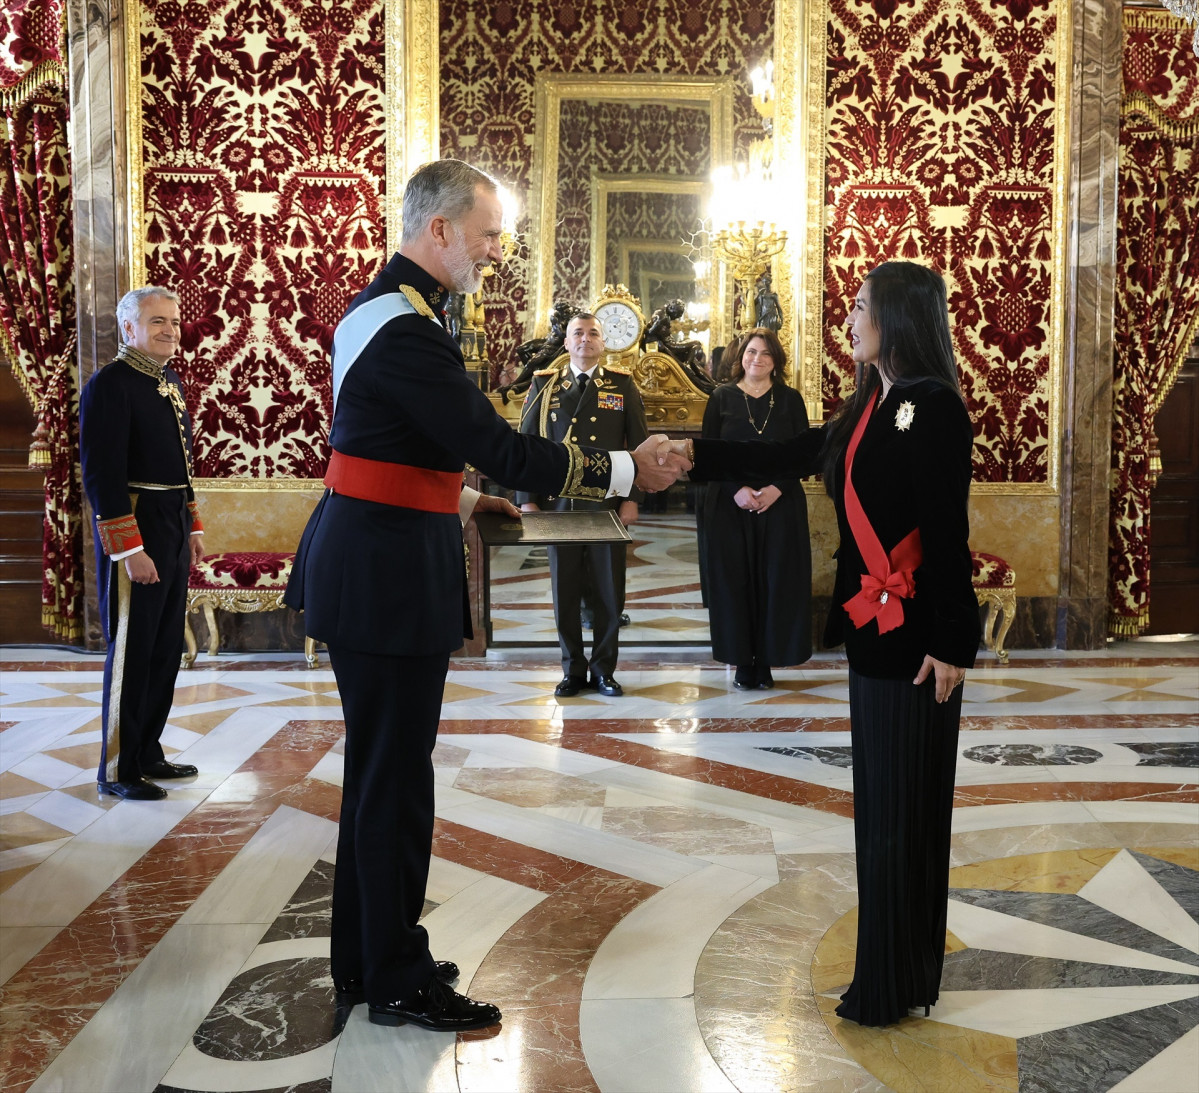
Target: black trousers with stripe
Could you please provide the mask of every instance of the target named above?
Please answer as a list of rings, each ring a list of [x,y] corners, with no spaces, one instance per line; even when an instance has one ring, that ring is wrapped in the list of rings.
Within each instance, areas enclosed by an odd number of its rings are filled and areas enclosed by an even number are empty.
[[[448,654],[406,657],[369,654],[330,644],[328,650],[342,702],[346,728],[343,788],[332,906],[331,969],[335,985],[358,979],[363,983],[368,1001],[378,1004],[404,999],[423,987],[435,970],[426,931],[419,925],[428,877],[434,821],[434,782],[432,761],[449,658]]]
[[[144,766],[165,758],[160,741],[172,703],[174,686],[184,646],[184,618],[188,580],[191,519],[184,490],[146,490],[135,496],[135,513],[145,549],[155,565],[160,580],[154,584],[135,584],[129,580],[123,560],[112,562],[96,542],[100,610],[107,646],[103,690],[103,737],[97,777],[101,781],[128,781],[141,777]]]

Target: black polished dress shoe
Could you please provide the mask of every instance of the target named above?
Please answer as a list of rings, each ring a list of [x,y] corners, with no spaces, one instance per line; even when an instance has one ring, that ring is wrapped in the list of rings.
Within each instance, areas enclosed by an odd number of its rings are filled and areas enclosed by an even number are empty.
[[[738,666],[735,673],[734,682],[734,688],[740,691],[746,691],[756,689],[758,684],[757,672],[753,667]]]
[[[340,1004],[355,1004],[365,1001],[365,991],[363,982],[358,979],[349,979],[333,984]],[[443,983],[452,983],[460,977],[460,970],[456,963],[449,961],[434,961],[434,976]]]
[[[389,1026],[397,1026],[408,1023],[436,1031],[460,1031],[488,1027],[501,1021],[501,1012],[497,1007],[488,1003],[476,1002],[458,993],[434,976],[426,983],[425,987],[409,998],[394,1002],[369,1003],[368,1017],[371,1023]]]
[[[618,697],[624,694],[622,686],[617,682],[613,676],[598,675],[592,677],[591,684],[602,694],[612,697]]]
[[[189,764],[175,764],[164,759],[155,763],[143,767],[143,777],[147,778],[166,779],[180,778],[193,776],[199,774],[196,766]]]
[[[757,684],[757,688],[765,690],[774,689],[775,683],[769,667],[762,667],[758,669]]]
[[[586,689],[588,685],[586,679],[576,676],[566,675],[554,689],[555,696],[562,697],[572,697],[577,695],[581,690]]]
[[[128,800],[159,800],[167,797],[167,792],[160,787],[148,781],[144,778],[112,782],[98,781],[97,788],[100,793],[113,795]]]

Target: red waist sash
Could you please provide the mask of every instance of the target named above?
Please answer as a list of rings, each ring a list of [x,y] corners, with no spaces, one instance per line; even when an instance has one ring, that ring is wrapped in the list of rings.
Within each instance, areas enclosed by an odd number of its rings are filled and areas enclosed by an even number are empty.
[[[334,450],[324,480],[325,486],[342,495],[394,506],[439,513],[458,513],[462,474],[349,456]]]
[[[842,605],[856,628],[862,628],[872,619],[877,619],[879,634],[885,633],[900,626],[904,616],[902,600],[914,596],[915,589],[913,572],[922,562],[922,551],[918,527],[914,529],[888,553],[883,548],[863,509],[852,482],[852,463],[859,443],[878,400],[877,390],[852,435],[846,454],[844,497],[847,520],[868,572],[862,575],[860,591]]]

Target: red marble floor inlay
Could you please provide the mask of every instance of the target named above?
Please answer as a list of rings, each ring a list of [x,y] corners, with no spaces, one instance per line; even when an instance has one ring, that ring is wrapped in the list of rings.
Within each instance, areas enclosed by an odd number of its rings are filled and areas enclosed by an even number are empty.
[[[1171,784],[1128,782],[1063,782],[1050,779],[1036,783],[1018,782],[997,784],[962,786],[955,790],[954,807],[1049,801],[1116,801],[1168,803],[1199,803],[1199,786],[1192,783]]]
[[[0,1069],[5,1074],[4,1093],[23,1093],[129,975],[279,806],[272,796],[278,783],[302,781],[316,762],[343,734],[342,723],[334,721],[289,721],[238,770],[257,778],[268,795],[204,801],[157,843],[0,989]]]

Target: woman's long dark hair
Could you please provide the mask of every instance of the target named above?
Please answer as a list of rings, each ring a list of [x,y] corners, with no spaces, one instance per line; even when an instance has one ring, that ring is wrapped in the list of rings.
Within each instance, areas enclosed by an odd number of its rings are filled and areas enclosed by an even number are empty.
[[[835,476],[839,473],[853,431],[881,382],[880,372],[895,386],[902,387],[929,378],[961,394],[949,327],[946,286],[941,274],[925,266],[909,261],[887,261],[869,272],[865,279],[870,285],[869,312],[881,338],[877,368],[863,367],[861,380],[851,395],[844,400],[829,420],[822,457],[825,488],[832,496]]]

